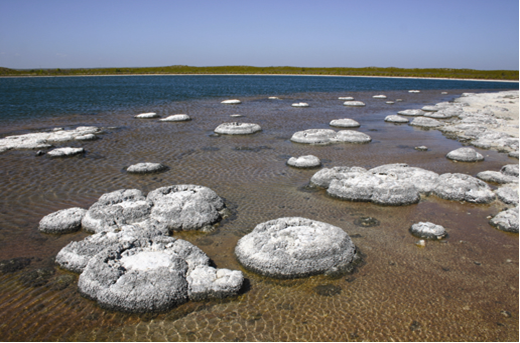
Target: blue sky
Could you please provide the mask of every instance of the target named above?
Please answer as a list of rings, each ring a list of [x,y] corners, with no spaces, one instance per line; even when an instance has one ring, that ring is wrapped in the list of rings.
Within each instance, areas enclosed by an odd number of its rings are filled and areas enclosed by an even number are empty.
[[[123,0],[0,0],[0,67],[17,68],[68,68],[133,67],[180,65],[203,66],[232,65],[322,67],[368,67],[505,69],[518,70],[519,60],[519,0],[413,0],[372,0],[270,1],[225,0],[201,1],[149,0],[145,1]]]

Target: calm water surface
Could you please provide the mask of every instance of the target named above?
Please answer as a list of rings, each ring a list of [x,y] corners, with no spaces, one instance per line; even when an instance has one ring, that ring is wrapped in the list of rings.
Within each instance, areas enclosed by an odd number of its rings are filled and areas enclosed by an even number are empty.
[[[386,123],[383,118],[398,111],[451,100],[463,93],[518,88],[518,84],[454,81],[311,77],[135,76],[131,77],[35,78],[0,79],[0,136],[59,127],[93,125],[107,128],[101,139],[88,142],[66,142],[60,146],[82,146],[88,151],[84,156],[62,159],[35,156],[35,150],[10,151],[0,155],[0,261],[20,257],[30,258],[30,265],[17,272],[0,274],[0,336],[2,340],[133,341],[163,340],[184,341],[518,341],[518,235],[501,232],[489,226],[487,216],[497,214],[504,206],[497,202],[487,205],[452,202],[430,196],[411,206],[389,207],[342,201],[328,197],[323,190],[311,191],[305,187],[316,170],[298,170],[285,165],[288,157],[312,154],[321,158],[325,167],[340,166],[374,167],[382,164],[402,162],[439,173],[458,172],[474,175],[482,170],[493,170],[518,161],[492,150],[478,150],[487,157],[481,164],[452,163],[443,156],[463,144],[446,138],[440,132]],[[162,186],[185,183],[208,186],[224,198],[233,215],[210,234],[176,233],[205,251],[219,268],[242,269],[250,284],[241,296],[221,301],[190,302],[163,314],[137,315],[106,311],[77,293],[77,275],[55,267],[53,258],[68,243],[88,236],[82,232],[58,236],[38,233],[38,220],[51,212],[75,206],[88,208],[104,193],[123,188],[135,188],[147,192]],[[322,276],[290,280],[278,280],[262,277],[241,268],[232,253],[237,241],[261,222],[286,216],[302,216],[344,228],[364,255],[366,264],[351,276],[333,279]],[[313,128],[328,128],[330,120],[349,117],[361,123],[359,130],[372,136],[371,144],[315,146],[290,143],[293,132]],[[417,221],[430,221],[445,226],[450,236],[443,242],[428,242],[425,248],[419,248],[407,229]],[[229,120],[261,124],[263,132],[248,136],[212,136],[214,127]],[[137,176],[124,173],[124,168],[136,162],[161,162],[171,167],[166,173]],[[172,124],[132,118],[141,112],[156,112],[162,116],[187,112],[193,121]],[[352,96],[368,105],[362,108],[345,108],[338,96]],[[379,226],[361,228],[353,222],[368,215],[381,221]],[[401,102],[390,105],[371,96],[382,93]],[[237,106],[221,105],[220,100],[239,97],[243,103]],[[309,102],[310,108],[291,108],[292,102]],[[413,150],[418,144],[430,147],[426,153]],[[407,93],[409,89],[422,89],[420,94]],[[282,100],[268,100],[267,96],[279,96]],[[230,118],[236,112],[244,117]]]

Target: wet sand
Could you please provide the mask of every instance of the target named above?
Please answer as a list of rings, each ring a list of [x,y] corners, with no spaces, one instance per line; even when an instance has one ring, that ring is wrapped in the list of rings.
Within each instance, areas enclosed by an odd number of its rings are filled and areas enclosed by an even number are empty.
[[[469,89],[446,95],[437,90],[411,94],[405,91],[388,91],[386,100],[371,99],[377,92],[295,94],[278,100],[257,97],[241,98],[242,104],[237,106],[221,105],[221,99],[169,103],[153,108],[137,108],[129,114],[102,113],[95,116],[73,116],[38,120],[0,128],[0,135],[29,132],[37,129],[86,125],[113,127],[95,141],[63,143],[63,146],[82,146],[88,151],[84,156],[62,159],[35,156],[35,151],[20,150],[1,153],[0,260],[22,257],[32,258],[30,265],[20,271],[0,275],[0,335],[4,340],[133,341],[159,340],[198,341],[518,341],[518,235],[498,231],[489,225],[487,217],[498,213],[505,206],[498,201],[488,205],[453,202],[430,196],[411,206],[389,207],[342,201],[328,197],[324,190],[310,190],[305,187],[316,170],[298,170],[285,165],[288,157],[312,154],[321,158],[325,166],[361,166],[366,168],[400,162],[441,173],[458,172],[474,175],[482,170],[499,170],[501,166],[519,161],[493,150],[476,149],[487,158],[481,163],[454,163],[444,157],[446,153],[462,146],[459,142],[445,138],[439,131],[385,123],[383,118],[400,110],[449,101]],[[212,233],[179,233],[174,236],[190,241],[206,252],[219,268],[242,269],[250,285],[239,297],[222,301],[190,302],[163,314],[134,315],[107,311],[79,295],[76,286],[78,276],[55,267],[53,260],[58,251],[69,242],[88,236],[83,232],[58,236],[40,234],[37,229],[39,220],[51,212],[75,206],[87,208],[104,193],[123,188],[137,188],[146,193],[159,187],[183,183],[197,184],[209,187],[223,197],[233,214]],[[285,216],[302,216],[341,227],[348,233],[365,257],[365,265],[352,275],[336,279],[320,276],[291,280],[278,280],[262,277],[241,268],[233,254],[235,243],[258,223]],[[372,136],[372,142],[365,145],[336,144],[327,146],[312,146],[289,142],[293,132],[313,128],[328,128],[331,119],[350,118],[362,124],[358,130]],[[430,221],[445,227],[449,235],[446,240],[427,243],[425,248],[418,247],[407,229],[417,221]],[[212,136],[212,130],[222,123],[231,121],[250,122],[262,125],[263,131],[249,136]],[[123,168],[138,162],[161,162],[171,167],[167,172],[149,175],[130,175]],[[141,112],[158,112],[162,117],[185,112],[194,120],[189,122],[169,123],[132,118]],[[368,104],[362,108],[346,108],[337,97],[350,95]],[[355,220],[367,216],[378,218],[380,225],[372,227],[356,226]],[[34,273],[38,268],[55,272],[46,282],[35,280]],[[310,108],[291,108],[291,104],[298,101],[309,102]],[[74,280],[66,287],[57,282],[69,274]],[[397,98],[405,100],[390,106],[384,103]],[[425,152],[414,150],[419,144],[430,148]],[[243,118],[230,118],[235,113],[243,114]]]

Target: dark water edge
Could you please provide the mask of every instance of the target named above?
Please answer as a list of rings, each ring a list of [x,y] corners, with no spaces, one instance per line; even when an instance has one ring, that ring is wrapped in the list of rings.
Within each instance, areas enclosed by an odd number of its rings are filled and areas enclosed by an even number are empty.
[[[265,92],[283,100],[267,100],[265,94],[242,96],[240,106],[222,106],[218,97],[134,104],[127,110],[108,110],[89,116],[78,113],[25,119],[1,126],[1,134],[32,131],[44,128],[90,125],[112,127],[96,141],[66,143],[62,146],[83,146],[88,152],[82,157],[55,159],[35,156],[35,151],[10,151],[0,155],[0,259],[29,258],[31,263],[23,269],[0,275],[0,337],[6,341],[144,341],[148,340],[197,341],[516,341],[518,337],[518,236],[491,228],[486,217],[498,213],[503,204],[479,205],[447,201],[430,196],[411,206],[389,207],[331,199],[322,191],[308,191],[305,187],[315,170],[298,170],[285,165],[288,156],[318,155],[327,167],[343,165],[369,167],[400,162],[442,173],[460,172],[472,175],[484,170],[498,170],[502,165],[519,162],[497,151],[476,149],[486,156],[486,161],[477,164],[453,163],[443,156],[463,144],[446,138],[438,131],[384,123],[383,118],[400,110],[451,100],[464,92],[479,92],[483,89],[448,89],[449,95],[440,95],[440,89],[423,90],[421,94],[409,94],[406,89],[357,91],[352,95],[368,104],[363,108],[347,108],[336,98],[353,94],[342,91],[306,91],[284,94]],[[83,239],[88,234],[78,233],[57,236],[40,234],[37,230],[38,221],[45,215],[60,209],[76,206],[87,208],[103,193],[123,188],[135,188],[148,192],[159,187],[181,183],[200,184],[211,188],[224,198],[234,215],[211,234],[183,233],[176,236],[190,241],[206,252],[219,268],[241,269],[249,280],[251,289],[238,297],[222,301],[190,302],[163,314],[137,315],[106,311],[77,293],[77,275],[57,268],[52,261],[56,253],[70,241]],[[233,250],[238,239],[252,230],[256,224],[284,216],[303,216],[342,227],[365,256],[366,264],[355,274],[337,279],[320,276],[291,280],[272,280],[243,270],[234,257]],[[288,140],[294,132],[311,128],[327,128],[331,119],[352,118],[361,123],[360,131],[370,135],[374,140],[368,145],[348,145],[312,146],[292,143]],[[444,242],[429,242],[425,248],[418,248],[408,230],[411,224],[419,221],[431,221],[446,227],[450,237]],[[250,136],[211,136],[212,129],[226,121],[254,122],[261,125],[264,131]],[[166,173],[139,176],[123,173],[121,169],[131,164],[145,161],[166,163],[170,168]],[[186,112],[194,120],[184,123],[162,123],[155,120],[136,120],[132,115],[153,110],[163,116]],[[371,227],[357,226],[360,217],[375,217],[381,224]],[[390,105],[371,96],[385,93],[390,100],[402,98],[403,102]],[[306,101],[312,106],[304,109],[291,108],[290,104],[297,101]],[[415,151],[417,144],[430,147],[428,152]],[[234,113],[243,114],[242,118],[229,118]]]
[[[473,89],[478,90],[492,89],[496,90],[511,89],[518,89],[518,82],[490,82],[455,80],[343,77],[293,76],[182,75],[163,75],[161,76],[121,76],[73,77],[0,78],[0,122],[7,123],[44,117],[54,117],[73,114],[92,115],[109,112],[120,113],[142,106],[154,107],[177,101],[183,101],[201,99],[214,99],[247,96],[268,96],[272,94],[281,95],[311,92],[348,92],[404,90],[416,89],[427,90]]]

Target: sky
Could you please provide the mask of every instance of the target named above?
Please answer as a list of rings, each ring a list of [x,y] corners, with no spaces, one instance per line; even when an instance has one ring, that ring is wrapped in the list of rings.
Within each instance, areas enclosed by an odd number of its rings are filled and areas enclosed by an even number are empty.
[[[257,66],[342,67],[456,68],[488,70],[500,69],[519,70],[519,0],[513,0],[322,0],[318,1],[296,0],[233,1],[229,0],[87,0],[0,0],[0,67],[19,69],[50,68],[146,67],[178,65],[203,66],[242,65]]]

